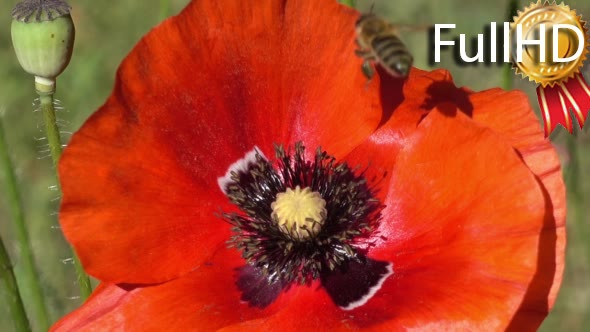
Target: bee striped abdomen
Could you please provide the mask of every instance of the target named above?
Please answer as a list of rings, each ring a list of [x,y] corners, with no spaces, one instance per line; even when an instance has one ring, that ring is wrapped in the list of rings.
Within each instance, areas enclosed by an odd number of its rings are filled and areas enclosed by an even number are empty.
[[[390,74],[400,77],[406,77],[413,63],[413,57],[400,39],[394,34],[388,34],[386,35],[378,36],[373,39],[371,43],[371,46],[378,61]]]

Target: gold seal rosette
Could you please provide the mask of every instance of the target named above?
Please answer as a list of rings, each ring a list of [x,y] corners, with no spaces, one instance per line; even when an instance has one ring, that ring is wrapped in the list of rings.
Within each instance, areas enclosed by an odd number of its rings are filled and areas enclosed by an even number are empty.
[[[547,137],[561,123],[569,132],[573,133],[573,126],[570,111],[571,110],[582,128],[590,109],[590,87],[585,81],[580,71],[588,54],[588,35],[585,23],[579,15],[567,5],[539,1],[518,12],[511,26],[511,56],[516,72],[538,84],[537,93],[545,125],[545,133]]]

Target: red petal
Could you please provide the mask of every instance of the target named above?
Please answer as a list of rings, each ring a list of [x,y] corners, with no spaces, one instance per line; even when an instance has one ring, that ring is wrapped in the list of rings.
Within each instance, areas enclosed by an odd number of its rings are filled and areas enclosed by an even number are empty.
[[[381,85],[381,91],[384,107],[389,107],[386,111],[382,126],[371,135],[361,144],[354,149],[345,159],[352,165],[370,166],[367,170],[367,176],[370,180],[373,176],[382,189],[379,194],[384,195],[386,191],[395,161],[400,150],[407,144],[409,139],[416,130],[419,123],[441,100],[442,95],[453,101],[453,95],[439,90],[448,90],[450,85],[454,88],[450,74],[444,70],[439,70],[428,72],[413,68],[402,87],[399,80],[392,79],[389,75],[384,76]]]
[[[539,256],[546,250],[555,250],[555,243],[540,235],[544,227],[545,215],[553,212],[549,201],[545,200],[539,184],[511,147],[495,133],[477,125],[461,113],[448,117],[435,110],[419,125],[415,140],[399,154],[393,173],[381,235],[387,238],[386,242],[370,252],[371,258],[392,261],[395,273],[371,302],[357,310],[359,316],[382,317],[387,315],[397,318],[382,325],[384,329],[419,327],[440,330],[459,327],[466,330],[478,330],[484,327],[489,330],[504,329],[517,313],[529,285],[537,270]],[[555,228],[545,230],[555,234]]]
[[[534,331],[539,326],[554,304],[561,283],[564,266],[564,252],[566,236],[565,229],[566,203],[565,191],[560,164],[557,154],[550,141],[544,138],[543,131],[528,102],[528,98],[521,92],[517,91],[507,92],[500,89],[494,89],[471,95],[470,99],[474,106],[473,119],[488,126],[502,135],[512,146],[516,148],[526,163],[542,183],[553,208],[553,215],[549,214],[545,221],[545,230],[541,235],[546,241],[555,243],[551,251],[548,247],[540,248],[538,260],[537,274],[531,284],[521,307],[522,314],[513,321],[510,327],[516,331],[520,331],[524,325]]]
[[[554,209],[554,215],[558,227],[562,227],[565,223],[566,206],[565,201],[565,188],[563,182],[560,164],[556,151],[549,140],[545,139],[541,126],[532,109],[525,94],[520,91],[513,91],[507,92],[501,89],[494,89],[469,95],[473,106],[473,119],[496,131],[504,137],[511,145],[517,149],[532,172],[540,178],[551,197]]]
[[[228,226],[213,217],[213,213],[227,201],[218,188],[217,177],[224,175],[229,166],[257,144],[268,156],[273,143],[290,143],[299,139],[312,149],[320,144],[332,154],[341,157],[366,138],[379,123],[381,112],[376,79],[368,87],[360,69],[361,61],[354,54],[354,23],[357,13],[332,1],[297,0],[223,1],[203,0],[193,2],[178,16],[167,21],[147,35],[124,61],[118,73],[115,91],[108,101],[73,138],[60,165],[60,174],[64,193],[61,220],[64,232],[77,251],[88,272],[106,282],[153,283],[168,280],[197,267],[216,244],[228,238]]]
[[[558,157],[550,142],[544,138],[542,129],[529,104],[528,99],[523,93],[516,91],[508,92],[498,89],[475,93],[463,88],[456,88],[449,74],[445,70],[429,73],[414,69],[407,83],[404,87],[404,99],[394,111],[390,119],[364,143],[356,148],[347,158],[351,164],[365,164],[367,160],[371,160],[370,174],[380,180],[380,175],[387,174],[384,180],[378,184],[382,188],[387,188],[397,154],[411,136],[420,120],[435,106],[443,107],[449,112],[460,110],[482,125],[490,127],[517,150],[531,170],[538,178],[543,186],[542,190],[553,211],[546,216],[540,242],[553,244],[540,247],[538,257],[537,272],[529,287],[519,313],[509,327],[519,331],[523,326],[534,329],[538,327],[553,305],[560,285],[564,266],[565,228],[565,190]],[[389,84],[384,90],[396,90],[391,81],[384,80],[384,85]]]
[[[407,83],[404,87],[404,100],[394,111],[389,121],[361,145],[357,147],[347,159],[354,164],[363,164],[367,159],[372,161],[370,171],[372,176],[387,174],[386,178],[380,183],[381,187],[386,187],[398,152],[423,116],[435,106],[444,107],[445,103],[450,103],[477,122],[494,130],[518,151],[524,161],[543,184],[544,190],[553,207],[553,218],[548,214],[542,236],[555,243],[553,252],[546,250],[539,254],[538,273],[530,286],[521,308],[523,314],[518,316],[519,319],[526,317],[526,322],[538,327],[553,305],[560,286],[564,267],[565,227],[565,216],[566,212],[565,189],[558,157],[550,141],[545,139],[539,121],[535,116],[525,95],[518,91],[507,92],[500,89],[496,89],[475,93],[463,88],[456,88],[448,72],[440,71],[429,73],[414,69]],[[396,89],[395,82],[384,80],[384,91]],[[517,329],[522,324],[516,319],[510,327]]]

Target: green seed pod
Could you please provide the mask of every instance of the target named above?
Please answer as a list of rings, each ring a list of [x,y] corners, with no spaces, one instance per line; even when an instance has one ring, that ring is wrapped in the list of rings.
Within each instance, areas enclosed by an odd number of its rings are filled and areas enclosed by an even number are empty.
[[[70,13],[70,6],[64,0],[23,0],[14,7],[12,14],[13,18],[11,30],[13,45],[19,62],[25,71],[40,78],[53,80],[65,70],[71,58],[75,34],[75,29]]]

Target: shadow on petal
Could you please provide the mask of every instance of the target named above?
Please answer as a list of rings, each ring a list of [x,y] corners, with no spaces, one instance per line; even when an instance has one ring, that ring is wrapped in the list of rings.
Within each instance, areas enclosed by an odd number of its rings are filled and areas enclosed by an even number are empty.
[[[461,88],[457,88],[452,81],[435,81],[426,88],[427,96],[422,107],[426,109],[431,110],[441,104],[449,102],[457,106],[457,108],[470,117],[472,117],[473,111],[473,106],[469,98],[470,92]],[[445,114],[448,115],[455,115],[453,114]]]
[[[382,118],[378,126],[379,127],[383,126],[389,120],[393,113],[404,100],[403,88],[405,80],[393,77],[379,66],[378,65],[377,70],[381,81],[380,88],[380,97],[382,108]]]
[[[548,300],[551,289],[553,285],[557,266],[556,261],[557,257],[556,252],[557,239],[555,218],[553,212],[554,208],[549,193],[537,175],[536,179],[542,191],[545,201],[545,214],[542,231],[539,238],[538,246],[537,269],[530,283],[517,313],[507,327],[507,331],[536,331],[549,312],[550,305]]]

